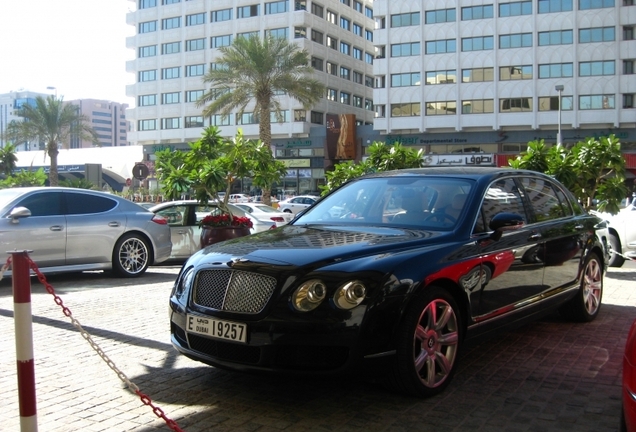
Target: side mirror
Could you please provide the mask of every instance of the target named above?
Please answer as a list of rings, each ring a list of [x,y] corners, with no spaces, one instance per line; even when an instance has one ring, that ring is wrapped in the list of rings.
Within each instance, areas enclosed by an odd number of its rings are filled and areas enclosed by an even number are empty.
[[[525,225],[522,216],[514,213],[506,213],[502,212],[495,215],[491,220],[489,224],[489,228],[494,231],[491,237],[495,240],[499,240],[505,231],[510,231],[518,229]]]
[[[24,207],[16,207],[11,210],[11,211],[8,216],[13,221],[11,222],[15,224],[19,223],[19,219],[31,216],[31,212],[28,208]]]

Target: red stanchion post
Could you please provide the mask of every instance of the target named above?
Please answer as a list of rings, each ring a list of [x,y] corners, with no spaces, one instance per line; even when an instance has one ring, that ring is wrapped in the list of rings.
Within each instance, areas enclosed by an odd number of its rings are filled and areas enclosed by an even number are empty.
[[[20,424],[22,432],[37,432],[36,399],[33,350],[31,291],[28,251],[13,251],[9,252],[12,256],[12,283],[14,302],[14,314],[16,347]]]

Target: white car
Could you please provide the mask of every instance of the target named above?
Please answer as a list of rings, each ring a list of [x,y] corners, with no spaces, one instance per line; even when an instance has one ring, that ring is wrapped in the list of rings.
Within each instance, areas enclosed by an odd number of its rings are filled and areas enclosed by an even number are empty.
[[[201,238],[201,228],[198,223],[204,217],[212,213],[219,212],[218,206],[214,201],[204,205],[195,200],[182,200],[161,203],[149,209],[153,213],[160,215],[167,219],[171,234],[172,246],[172,251],[170,257],[170,261],[181,261],[187,259],[194,253],[201,249],[200,236]],[[244,210],[232,204],[227,205],[234,216],[241,217],[247,217],[252,221],[253,226],[250,230],[251,234],[276,228],[276,224],[272,221],[267,222],[258,219]]]
[[[604,213],[594,212],[600,217],[608,221],[609,227],[610,241],[611,249],[609,265],[612,267],[621,267],[626,259],[636,259],[636,200],[632,198],[632,202],[615,215]]]
[[[293,215],[288,212],[282,212],[270,206],[260,203],[237,203],[235,206],[244,210],[259,220],[266,222],[275,222],[278,228],[279,227],[286,224],[293,219]]]
[[[231,194],[228,201],[231,203],[244,203],[251,202],[252,200],[253,199],[249,196],[245,194]]]
[[[319,197],[310,195],[300,195],[279,202],[278,205],[279,205],[278,210],[284,212],[295,214],[309,207],[319,200]]]

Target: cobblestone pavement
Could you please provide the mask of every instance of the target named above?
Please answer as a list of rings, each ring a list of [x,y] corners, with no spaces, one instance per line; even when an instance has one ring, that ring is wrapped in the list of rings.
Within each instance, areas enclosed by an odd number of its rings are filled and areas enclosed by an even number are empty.
[[[286,379],[239,374],[212,368],[178,355],[169,342],[168,295],[178,267],[158,267],[136,280],[115,279],[96,272],[48,278],[59,296],[114,364],[184,431],[258,431],[541,431],[617,431],[620,410],[622,352],[629,327],[636,315],[636,265],[629,261],[623,268],[610,270],[606,276],[602,311],[593,323],[575,324],[564,321],[556,314],[485,341],[464,351],[456,378],[442,395],[424,401],[391,393],[370,382],[304,379]],[[32,279],[32,302],[38,431],[169,431],[169,427],[133,394],[81,336],[39,282]],[[20,431],[19,420],[11,282],[7,279],[0,281],[0,392],[0,431]]]

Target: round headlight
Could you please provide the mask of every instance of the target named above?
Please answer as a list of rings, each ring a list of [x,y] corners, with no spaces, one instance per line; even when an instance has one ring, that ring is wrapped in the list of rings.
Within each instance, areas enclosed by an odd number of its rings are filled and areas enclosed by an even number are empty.
[[[314,309],[325,299],[326,293],[326,287],[322,281],[318,280],[311,280],[305,282],[293,292],[292,297],[292,305],[296,310],[304,312],[310,311]]]
[[[340,287],[333,296],[334,303],[338,308],[345,309],[352,309],[360,304],[366,295],[366,288],[361,281],[351,281]]]

